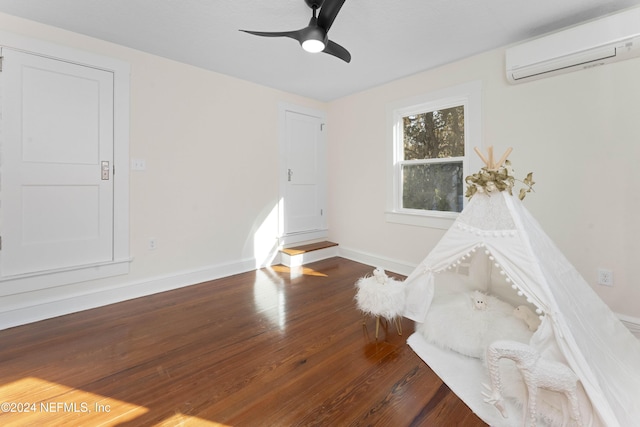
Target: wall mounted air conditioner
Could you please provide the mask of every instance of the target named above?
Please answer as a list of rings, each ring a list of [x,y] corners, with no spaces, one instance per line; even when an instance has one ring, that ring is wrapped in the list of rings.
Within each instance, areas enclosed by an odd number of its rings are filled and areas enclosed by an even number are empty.
[[[640,8],[636,8],[614,14],[528,41],[506,49],[506,72],[508,81],[512,83],[520,83],[596,66],[640,56]]]

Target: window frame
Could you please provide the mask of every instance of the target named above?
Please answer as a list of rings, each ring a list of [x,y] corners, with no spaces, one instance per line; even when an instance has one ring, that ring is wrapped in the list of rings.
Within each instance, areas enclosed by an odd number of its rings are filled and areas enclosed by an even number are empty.
[[[389,145],[387,167],[387,194],[385,218],[387,222],[443,229],[448,229],[457,217],[459,212],[451,212],[415,209],[406,208],[402,207],[402,166],[408,164],[448,163],[462,161],[463,167],[463,178],[475,172],[482,167],[481,160],[474,154],[474,146],[482,149],[481,108],[481,98],[482,86],[480,80],[434,91],[421,95],[394,102],[387,107]],[[461,157],[453,157],[444,159],[404,160],[404,147],[402,123],[402,118],[408,115],[417,114],[454,107],[464,105],[465,147],[465,155]],[[466,206],[467,200],[463,199],[463,206]]]

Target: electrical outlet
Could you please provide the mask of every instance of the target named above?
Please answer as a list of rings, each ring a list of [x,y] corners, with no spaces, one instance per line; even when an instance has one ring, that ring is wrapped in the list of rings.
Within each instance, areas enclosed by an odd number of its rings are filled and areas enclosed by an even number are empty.
[[[131,170],[136,171],[145,171],[146,169],[146,161],[143,159],[132,159],[131,162]]]
[[[608,286],[613,286],[613,273],[612,271],[607,269],[599,268],[598,271],[598,283],[599,285]]]
[[[149,238],[148,246],[149,250],[153,250],[157,249],[158,243],[157,244],[157,239],[153,238],[151,238],[150,240]]]

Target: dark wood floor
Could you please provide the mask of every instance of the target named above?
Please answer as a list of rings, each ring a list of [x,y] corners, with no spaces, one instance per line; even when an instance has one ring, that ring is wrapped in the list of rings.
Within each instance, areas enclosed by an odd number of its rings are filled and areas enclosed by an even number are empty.
[[[414,326],[406,318],[403,322],[404,335],[399,337],[393,326],[381,331],[378,341],[374,337],[375,319],[368,319],[365,328],[354,304],[355,281],[373,268],[337,257],[308,265],[300,272],[278,266],[2,331],[0,331],[0,402],[5,402],[0,413],[0,425],[72,425],[139,426],[143,425],[320,426],[374,425],[385,426],[485,426],[405,343]]]

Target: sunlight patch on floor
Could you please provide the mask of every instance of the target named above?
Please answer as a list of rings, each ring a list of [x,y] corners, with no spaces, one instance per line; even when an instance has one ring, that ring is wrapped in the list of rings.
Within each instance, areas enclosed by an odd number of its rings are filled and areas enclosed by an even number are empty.
[[[148,412],[148,408],[51,382],[37,378],[28,377],[0,386],[0,396],[2,396],[2,409],[0,413],[0,423],[5,426],[10,425],[89,425],[115,425],[132,420]]]
[[[283,288],[284,284],[284,280],[269,268],[256,270],[256,280],[254,284],[254,302],[256,306],[256,311],[263,314],[276,326],[283,331],[286,326],[287,307],[286,306],[286,294]]]
[[[148,412],[148,408],[33,377],[27,377],[0,386],[1,407],[0,412],[0,426],[35,426],[74,425],[115,426],[132,421]],[[206,420],[193,416],[177,413],[156,425],[164,426],[186,426],[231,427],[227,425]]]
[[[206,420],[199,418],[186,415],[182,414],[177,414],[173,416],[156,425],[164,427],[176,427],[181,426],[188,427],[192,426],[217,427],[232,427],[228,425]]]
[[[298,277],[302,275],[311,276],[324,277],[328,277],[328,274],[321,273],[312,269],[301,266],[293,267],[287,267],[283,265],[276,265],[271,267],[274,271],[281,273],[289,273],[293,277]]]

